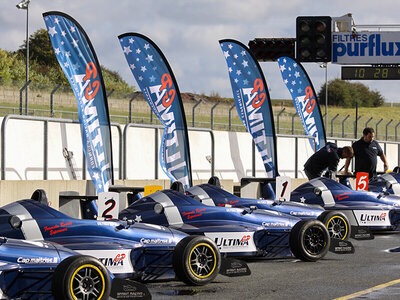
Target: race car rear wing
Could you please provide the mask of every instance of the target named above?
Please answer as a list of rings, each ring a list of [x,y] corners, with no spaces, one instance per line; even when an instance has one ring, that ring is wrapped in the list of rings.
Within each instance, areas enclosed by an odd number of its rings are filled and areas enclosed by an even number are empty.
[[[92,219],[97,219],[97,214],[91,209],[90,202],[99,200],[97,195],[80,195],[76,192],[72,191],[68,191],[59,194],[59,210],[64,213],[71,217],[75,218]],[[109,192],[115,192],[119,193],[119,210],[122,210],[141,197],[140,193],[144,191],[144,187],[109,186]]]
[[[245,177],[241,179],[240,193],[240,197],[246,198],[259,199],[261,198],[266,199],[275,199],[275,186],[276,178],[261,178],[249,177]]]

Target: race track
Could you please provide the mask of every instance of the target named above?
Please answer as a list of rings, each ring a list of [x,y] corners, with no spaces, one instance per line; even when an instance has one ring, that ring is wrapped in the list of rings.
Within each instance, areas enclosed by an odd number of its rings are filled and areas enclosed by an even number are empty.
[[[400,233],[376,234],[374,240],[363,241],[351,240],[356,250],[356,254],[340,255],[329,253],[323,260],[313,263],[306,263],[294,259],[249,261],[248,264],[252,272],[251,276],[231,278],[219,275],[213,283],[203,287],[190,287],[176,281],[172,282],[155,283],[147,284],[154,299],[235,299],[239,300],[260,299],[333,299],[343,297],[342,299],[400,299],[400,252],[390,252],[386,250],[400,247]]]

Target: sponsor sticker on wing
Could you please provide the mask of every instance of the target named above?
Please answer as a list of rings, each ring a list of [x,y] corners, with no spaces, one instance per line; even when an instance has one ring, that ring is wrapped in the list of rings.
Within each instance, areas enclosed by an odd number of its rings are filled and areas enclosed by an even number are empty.
[[[207,233],[206,231],[205,236],[210,238],[215,242],[219,249],[221,253],[238,252],[252,252],[256,251],[256,247],[254,241],[254,237],[253,239],[254,232],[213,232]]]
[[[131,250],[80,250],[76,251],[82,254],[89,255],[97,258],[100,262],[104,264],[111,273],[116,274],[133,273],[134,271],[133,266],[130,259],[130,254]]]
[[[56,264],[60,261],[58,261],[58,257],[18,257],[17,259],[17,263],[24,264]]]
[[[358,223],[361,226],[389,226],[391,225],[389,217],[389,210],[355,210],[354,213]]]

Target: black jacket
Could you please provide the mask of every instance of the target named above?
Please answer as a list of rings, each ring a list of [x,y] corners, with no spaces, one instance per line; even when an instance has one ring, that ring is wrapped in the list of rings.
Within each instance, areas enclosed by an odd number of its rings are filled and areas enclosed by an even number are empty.
[[[342,155],[342,148],[338,148],[336,144],[328,142],[325,146],[311,156],[304,165],[304,169],[308,172],[318,177],[321,175],[324,170],[328,168],[331,171],[336,171],[340,159]]]

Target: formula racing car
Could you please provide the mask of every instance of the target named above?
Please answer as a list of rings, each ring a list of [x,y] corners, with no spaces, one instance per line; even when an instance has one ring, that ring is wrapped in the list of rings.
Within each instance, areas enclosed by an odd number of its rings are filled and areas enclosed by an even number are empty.
[[[35,241],[50,241],[81,254],[93,256],[101,261],[116,278],[133,278],[143,281],[172,279],[177,278],[188,284],[197,285],[203,285],[213,280],[218,274],[221,263],[221,256],[215,243],[208,237],[196,235],[191,236],[177,230],[156,225],[116,220],[96,220],[74,219],[48,206],[44,191],[35,192],[32,199],[21,200],[6,205],[0,208],[0,236]],[[21,222],[21,226],[15,226],[9,222],[10,218],[18,218]]]
[[[242,198],[232,194],[222,189],[220,186],[218,178],[212,177],[207,184],[202,184],[189,188],[186,193],[204,204],[214,206],[254,207],[258,209],[276,211],[298,217],[302,219],[317,219],[323,222],[327,228],[331,237],[343,240],[347,240],[350,236],[351,232],[349,222],[345,215],[339,211],[325,211],[325,209],[318,205],[313,205],[290,201],[286,201],[266,199],[256,199]],[[270,198],[274,198],[273,191],[269,191]],[[260,182],[265,182],[260,177]],[[264,189],[271,189],[265,186],[264,186]],[[251,177],[249,181],[254,181]]]
[[[137,288],[137,284],[132,281],[117,279],[110,273],[100,261],[93,257],[80,254],[55,243],[40,241],[28,241],[12,239],[1,237],[0,242],[0,299],[108,299],[112,290],[114,296],[118,293],[124,293],[124,288]],[[150,295],[146,287],[142,284],[140,293],[144,297]]]
[[[357,191],[353,190],[334,180],[323,177],[319,177],[311,180],[297,187],[291,194],[291,201],[321,206],[328,210],[338,210],[344,214],[352,227],[355,228],[360,226],[375,230],[394,230],[398,228],[400,221],[400,207],[395,205],[396,199],[392,200],[391,196],[371,192]]]
[[[159,191],[137,200],[120,212],[119,218],[124,220],[139,219],[145,222],[170,227],[191,234],[201,234],[212,238],[216,243],[222,254],[229,256],[243,257],[248,256],[273,257],[281,257],[294,256],[305,261],[315,261],[325,256],[329,248],[331,240],[325,226],[319,221],[315,219],[302,220],[297,217],[275,211],[257,210],[247,208],[208,206],[184,194],[183,188],[179,182],[173,182],[172,189]]]
[[[375,192],[387,194],[393,194],[397,196],[400,196],[400,175],[399,173],[394,171],[395,172],[386,173],[379,176],[374,177],[369,180],[368,186],[368,190]],[[398,166],[397,169],[395,168],[397,170],[398,170]]]

